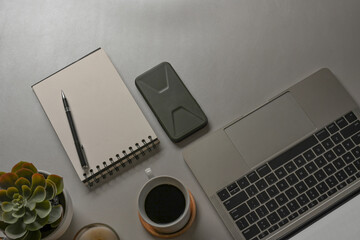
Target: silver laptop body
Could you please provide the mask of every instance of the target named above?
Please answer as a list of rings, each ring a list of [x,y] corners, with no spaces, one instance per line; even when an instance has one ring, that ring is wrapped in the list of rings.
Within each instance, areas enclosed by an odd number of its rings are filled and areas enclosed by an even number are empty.
[[[269,239],[281,239],[287,237],[355,194],[359,188],[359,174],[358,145],[359,133],[347,137],[352,140],[339,139],[327,135],[324,141],[323,131],[330,132],[333,126],[346,128],[347,126],[354,125],[350,130],[359,131],[357,124],[352,118],[360,119],[360,109],[350,95],[328,69],[322,69],[291,87],[265,104],[245,116],[235,120],[224,127],[204,137],[183,150],[183,157],[195,176],[233,237],[238,240]],[[318,141],[315,145],[322,144],[323,151],[310,146],[306,153],[299,153],[297,146],[310,139]],[[268,191],[272,183],[269,175],[277,177],[273,185],[277,189],[286,188],[277,195],[271,196],[272,191]],[[288,181],[291,174],[295,175],[298,181],[292,185]],[[267,192],[268,198],[262,201],[258,200],[261,192]],[[264,167],[271,169],[266,176],[260,176]],[[280,165],[289,154],[291,159],[286,160],[286,167]],[[297,166],[299,158],[305,158],[306,162]],[[261,207],[269,213],[263,214],[256,211]],[[239,179],[244,179],[249,182],[245,187]],[[349,135],[347,130],[339,130],[340,134]],[[347,156],[342,156],[342,148],[346,148]],[[316,181],[314,187],[310,184],[319,177],[320,181]],[[306,179],[305,190],[300,186]],[[266,178],[264,187],[259,181]],[[255,194],[249,186],[256,187]],[[330,150],[336,154],[330,158]],[[349,121],[345,115],[351,113]],[[254,171],[258,177],[252,179]],[[283,193],[286,201],[279,196]],[[340,176],[343,172],[347,173],[344,177]],[[279,185],[280,179],[284,181]],[[299,198],[303,193],[305,197]],[[275,202],[275,206],[269,202]],[[300,205],[296,210],[296,204]],[[293,165],[297,168],[292,170]],[[323,171],[326,175],[322,176]]]

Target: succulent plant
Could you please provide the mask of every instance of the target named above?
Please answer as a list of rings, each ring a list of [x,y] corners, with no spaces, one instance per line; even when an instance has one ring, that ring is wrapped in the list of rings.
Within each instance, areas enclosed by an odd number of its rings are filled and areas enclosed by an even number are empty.
[[[0,230],[4,232],[8,238],[19,240],[34,240],[41,239],[41,230],[45,227],[56,228],[61,221],[63,212],[63,207],[57,200],[58,196],[63,190],[63,181],[62,177],[55,175],[51,175],[45,176],[38,172],[37,168],[32,164],[27,162],[18,162],[12,169],[11,173],[0,172]]]

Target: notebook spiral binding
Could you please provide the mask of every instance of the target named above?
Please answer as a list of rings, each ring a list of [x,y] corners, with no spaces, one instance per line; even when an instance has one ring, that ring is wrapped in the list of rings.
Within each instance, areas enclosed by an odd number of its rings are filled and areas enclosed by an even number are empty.
[[[128,148],[129,152],[125,150],[122,151],[122,158],[120,154],[116,154],[114,158],[109,158],[109,164],[105,161],[103,161],[102,166],[98,165],[97,164],[96,169],[90,169],[88,174],[84,173],[83,175],[86,179],[82,181],[90,188],[94,186],[102,180],[100,179],[105,179],[109,176],[113,176],[114,172],[118,172],[121,168],[125,168],[128,165],[132,164],[133,159],[139,160],[139,155],[143,156],[146,155],[146,150],[150,152],[154,149],[156,149],[156,142],[158,142],[158,139],[154,139],[150,136],[148,136],[149,141],[148,142],[144,139],[141,140],[141,146],[138,142],[134,144],[136,148],[130,147]]]

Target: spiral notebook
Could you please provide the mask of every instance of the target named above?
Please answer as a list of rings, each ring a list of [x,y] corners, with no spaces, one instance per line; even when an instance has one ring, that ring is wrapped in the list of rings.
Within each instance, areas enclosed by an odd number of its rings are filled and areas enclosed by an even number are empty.
[[[32,88],[59,138],[81,181],[88,186],[94,186],[109,175],[116,173],[119,169],[128,167],[134,159],[138,159],[154,148],[159,144],[159,140],[124,83],[110,60],[103,49],[100,48],[80,59],[32,86]],[[64,108],[61,96],[61,90],[65,91],[79,139],[84,148],[90,169],[85,172],[81,166]]]

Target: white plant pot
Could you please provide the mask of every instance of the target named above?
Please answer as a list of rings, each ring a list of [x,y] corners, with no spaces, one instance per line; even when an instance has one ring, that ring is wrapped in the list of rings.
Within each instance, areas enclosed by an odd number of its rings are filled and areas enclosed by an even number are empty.
[[[73,215],[73,208],[72,201],[70,197],[70,196],[66,190],[67,189],[63,189],[64,198],[66,203],[66,207],[64,209],[64,213],[62,221],[57,228],[55,228],[53,232],[44,238],[41,239],[43,240],[56,240],[60,238],[65,232],[68,228],[71,222]],[[40,173],[47,175],[49,175],[51,174],[45,171],[39,170],[39,174]],[[5,240],[9,240],[6,236],[4,239]]]

